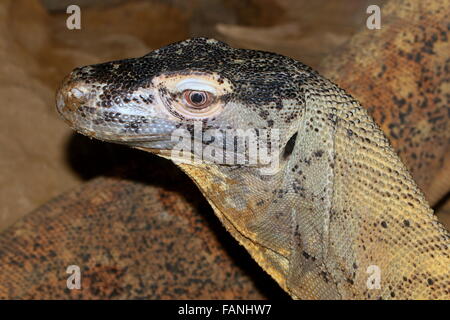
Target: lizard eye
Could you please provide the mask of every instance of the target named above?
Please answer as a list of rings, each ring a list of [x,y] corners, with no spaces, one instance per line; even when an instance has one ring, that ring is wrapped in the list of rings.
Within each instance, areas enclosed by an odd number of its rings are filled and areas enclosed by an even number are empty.
[[[231,93],[233,84],[224,78],[219,79],[219,75],[204,74],[197,72],[194,75],[188,74],[161,75],[155,78],[152,82],[155,87],[159,88],[159,97],[165,109],[171,117],[184,120],[208,119],[216,118],[223,111],[225,106],[228,102],[227,94]]]
[[[209,92],[205,91],[193,90],[185,90],[183,93],[183,97],[184,101],[188,106],[188,107],[196,109],[203,109],[209,106],[213,101],[213,95]]]

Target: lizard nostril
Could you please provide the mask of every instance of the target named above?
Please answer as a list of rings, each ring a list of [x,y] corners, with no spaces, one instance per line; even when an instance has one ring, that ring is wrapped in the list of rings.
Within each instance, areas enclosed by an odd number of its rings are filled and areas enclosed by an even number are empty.
[[[70,92],[71,92],[72,95],[76,98],[81,100],[84,96],[85,96],[86,92],[84,92],[78,88],[72,88]]]
[[[63,91],[66,97],[72,100],[72,102],[77,103],[83,103],[87,101],[91,92],[91,87],[88,85],[75,81],[67,83]]]
[[[63,82],[60,88],[57,93],[57,109],[61,115],[66,118],[74,116],[73,113],[77,112],[78,108],[82,105],[88,100],[91,93],[91,86],[83,82],[73,79],[73,75],[69,75]]]

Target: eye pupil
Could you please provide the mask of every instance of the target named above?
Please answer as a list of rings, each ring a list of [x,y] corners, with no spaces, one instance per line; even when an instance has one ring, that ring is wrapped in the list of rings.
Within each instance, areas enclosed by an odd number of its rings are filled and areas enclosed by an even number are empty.
[[[200,104],[204,103],[206,99],[204,94],[199,92],[194,92],[190,94],[190,99],[193,104]]]
[[[211,105],[213,101],[213,96],[209,92],[196,90],[185,90],[183,93],[183,99],[185,104],[188,108],[200,110],[204,109]]]

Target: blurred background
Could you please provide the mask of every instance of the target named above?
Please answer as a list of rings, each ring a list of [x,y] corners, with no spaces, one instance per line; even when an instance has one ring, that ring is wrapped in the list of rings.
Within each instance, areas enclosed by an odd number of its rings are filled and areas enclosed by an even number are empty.
[[[4,229],[32,210],[59,194],[75,187],[84,181],[109,171],[122,163],[116,147],[75,136],[55,111],[54,95],[60,82],[74,67],[118,59],[140,56],[161,46],[191,37],[202,36],[217,38],[238,47],[267,50],[288,55],[320,70],[320,64],[323,57],[334,50],[365,24],[366,18],[365,8],[370,4],[383,4],[384,1],[364,0],[331,1],[323,0],[310,1],[302,0],[151,0],[131,1],[109,0],[96,1],[92,0],[0,0],[0,127],[0,230]],[[81,30],[67,30],[66,25],[66,7],[72,3],[81,7]]]

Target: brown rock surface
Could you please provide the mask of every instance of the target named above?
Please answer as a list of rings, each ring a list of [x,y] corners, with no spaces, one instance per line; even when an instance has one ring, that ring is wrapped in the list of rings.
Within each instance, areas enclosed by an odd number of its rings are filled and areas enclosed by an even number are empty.
[[[279,298],[288,296],[256,264],[222,227],[205,201],[185,176],[167,161],[144,154],[135,169],[128,170],[128,178],[133,178],[133,182],[124,177],[97,178],[77,189],[54,199],[0,235],[0,259],[2,266],[0,277],[0,299],[216,299],[260,299],[266,297]],[[78,265],[81,270],[81,290],[68,290],[66,284],[68,276],[65,269],[70,265]],[[135,179],[166,181],[163,186],[151,186]],[[155,165],[159,170],[145,170],[142,162]],[[173,183],[180,186],[177,191],[170,190]],[[173,171],[162,173],[161,168]]]
[[[98,63],[102,61],[142,55],[150,51],[149,44],[154,47],[188,37],[186,19],[179,9],[159,3],[133,2],[109,9],[87,8],[82,10],[82,30],[68,30],[65,26],[67,14],[49,14],[37,0],[5,0],[0,3],[0,57],[2,61],[0,68],[0,97],[2,104],[0,110],[0,199],[0,230],[4,229],[33,209],[60,193],[77,185],[82,181],[79,174],[72,169],[67,161],[66,146],[73,133],[59,118],[54,108],[54,96],[61,79],[76,66]],[[125,21],[119,25],[113,21]],[[148,25],[142,27],[142,20]],[[131,20],[137,23],[124,23]]]
[[[217,30],[221,38],[233,45],[239,47],[277,52],[297,59],[314,68],[318,67],[325,56],[347,41],[361,26],[365,25],[365,20],[367,16],[365,12],[368,5],[373,4],[382,5],[386,0],[349,0],[344,3],[338,1],[318,0],[314,1],[302,0],[274,0],[265,2],[265,10],[256,8],[262,15],[266,16],[266,24],[254,18],[250,20],[241,18],[236,24],[222,23],[217,24]],[[242,15],[246,11],[240,11]],[[252,3],[257,1],[246,1]]]
[[[40,62],[36,58],[49,43],[49,35],[46,26],[48,17],[43,9],[34,2],[16,1],[1,1],[0,6],[0,60],[0,97],[1,101],[0,116],[0,204],[0,230],[7,226],[34,208],[68,187],[76,185],[77,178],[64,162],[65,154],[64,148],[69,132],[65,126],[57,121],[57,117],[49,106],[54,104],[54,91],[39,80],[41,69]]]

